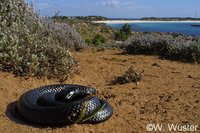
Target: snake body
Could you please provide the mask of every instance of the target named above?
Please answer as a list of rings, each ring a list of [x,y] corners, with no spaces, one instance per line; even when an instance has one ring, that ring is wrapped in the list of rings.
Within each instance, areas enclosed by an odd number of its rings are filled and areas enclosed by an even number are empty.
[[[110,118],[113,112],[110,104],[105,100],[99,99],[96,95],[95,97],[96,91],[94,88],[79,85],[69,84],[59,84],[53,85],[45,86],[28,91],[21,95],[17,103],[17,109],[20,114],[27,120],[35,123],[42,124],[56,124],[65,123],[69,124],[78,123],[99,123],[105,121]]]

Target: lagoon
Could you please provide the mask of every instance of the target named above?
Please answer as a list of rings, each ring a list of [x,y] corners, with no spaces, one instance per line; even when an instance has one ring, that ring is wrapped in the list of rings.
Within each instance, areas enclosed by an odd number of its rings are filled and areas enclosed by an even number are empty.
[[[200,27],[193,27],[190,25],[195,24],[200,24],[200,22],[169,22],[163,21],[165,22],[139,22],[135,21],[137,22],[127,23],[132,26],[131,27],[133,31],[150,32],[164,32],[179,33],[187,35],[191,35],[196,37],[200,37]],[[107,23],[107,25],[113,28],[117,28],[116,29],[120,28],[125,24],[123,23]]]

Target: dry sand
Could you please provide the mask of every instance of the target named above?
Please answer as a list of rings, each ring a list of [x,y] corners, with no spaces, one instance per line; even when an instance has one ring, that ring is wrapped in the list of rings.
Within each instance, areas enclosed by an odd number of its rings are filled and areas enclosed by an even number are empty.
[[[121,55],[119,50],[112,50],[98,51],[90,49],[82,52],[74,53],[74,54],[79,61],[79,73],[74,75],[64,83],[73,83],[92,86],[96,88],[100,97],[105,98],[109,101],[113,108],[114,112],[113,116],[108,121],[96,125],[86,124],[77,124],[61,127],[43,127],[26,123],[18,118],[16,118],[10,113],[12,105],[8,105],[17,100],[22,93],[33,88],[45,85],[59,83],[53,80],[31,78],[27,79],[13,76],[15,75],[4,72],[0,72],[0,133],[44,133],[48,132],[61,133],[123,133],[134,133],[138,132],[142,133],[147,132],[146,125],[150,123],[155,123],[162,124],[166,127],[167,123],[182,124],[191,124],[196,125],[200,124],[200,65],[186,63],[182,63],[174,61],[162,60],[155,56],[150,56],[136,55],[138,56]],[[110,81],[116,76],[124,72],[129,66],[133,66],[136,70],[140,71],[144,70],[144,75],[142,81],[137,85],[134,83],[130,83],[122,85],[110,85]],[[160,65],[151,65],[155,63]]]

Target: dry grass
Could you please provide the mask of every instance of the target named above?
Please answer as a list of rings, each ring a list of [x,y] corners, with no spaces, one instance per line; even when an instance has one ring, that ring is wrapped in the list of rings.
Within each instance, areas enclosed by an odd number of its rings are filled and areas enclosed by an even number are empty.
[[[132,83],[137,83],[142,80],[143,72],[145,71],[139,72],[137,72],[132,65],[131,67],[130,67],[122,74],[116,77],[115,78],[113,82],[112,80],[112,84],[124,84],[134,82]]]

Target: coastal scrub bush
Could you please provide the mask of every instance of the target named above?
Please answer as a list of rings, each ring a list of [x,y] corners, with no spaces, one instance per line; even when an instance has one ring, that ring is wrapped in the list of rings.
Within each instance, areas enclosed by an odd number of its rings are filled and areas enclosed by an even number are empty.
[[[95,36],[94,37],[92,40],[92,44],[95,46],[98,46],[99,44],[107,42],[106,41],[106,40],[102,35],[98,34]]]
[[[130,35],[131,33],[131,25],[130,25],[127,24],[123,25],[121,29],[120,30],[120,31],[126,33],[124,34]]]
[[[56,78],[63,79],[67,78],[72,71],[73,67],[76,63],[74,59],[71,55],[68,49],[60,45],[61,40],[55,38],[54,29],[49,28],[47,24],[40,18],[38,14],[34,13],[33,9],[26,4],[23,0],[1,0],[0,3],[0,70],[11,72],[17,75],[24,76],[45,76],[49,78]],[[64,43],[67,43],[66,39]]]
[[[191,58],[194,62],[199,63],[200,63],[200,42],[199,44],[195,44],[191,45],[187,50],[189,51],[187,51],[188,55],[187,57],[190,59]]]
[[[121,29],[117,32],[115,34],[115,40],[120,41],[124,41],[128,39],[128,38],[131,34],[131,26],[127,24],[126,24],[124,25],[123,25]]]
[[[86,46],[85,42],[80,36],[77,31],[68,24],[69,23],[56,22],[55,20],[47,19],[45,21],[48,26],[48,27],[52,32],[53,36],[52,37],[56,40],[58,40],[59,44],[63,47],[64,47],[68,49],[73,49],[77,51],[78,51],[85,48]]]
[[[104,43],[110,43],[114,42],[114,36],[115,30],[105,24],[99,23],[95,23],[92,21],[93,17],[94,16],[88,17],[92,19],[90,19],[89,20],[87,16],[85,17],[73,17],[59,16],[55,16],[51,18],[57,23],[66,23],[68,24],[76,30],[84,40],[87,45],[93,45],[93,43],[97,42],[101,43],[95,39],[95,36],[99,35],[103,37],[105,41]],[[93,18],[101,18],[97,16]],[[92,41],[93,41],[95,42],[92,43]],[[94,46],[96,46],[95,44]]]
[[[128,54],[141,54],[154,55],[158,55],[162,57],[163,58],[174,60],[179,60],[193,62],[200,63],[200,59],[199,61],[200,55],[200,43],[192,38],[188,37],[180,36],[175,37],[169,34],[149,33],[145,33],[147,34],[142,34],[138,36],[134,36],[125,42],[122,47]]]

